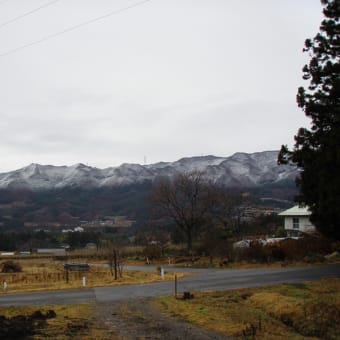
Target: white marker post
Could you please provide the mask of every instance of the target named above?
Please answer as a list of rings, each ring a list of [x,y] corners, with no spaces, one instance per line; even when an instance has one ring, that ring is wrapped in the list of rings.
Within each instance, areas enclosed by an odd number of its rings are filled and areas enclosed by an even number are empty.
[[[161,267],[160,275],[161,275],[162,280],[164,280],[164,269],[165,268]]]
[[[7,282],[5,281],[3,281],[3,290],[6,291],[7,289]]]
[[[84,275],[82,278],[82,287],[86,287],[86,278]]]

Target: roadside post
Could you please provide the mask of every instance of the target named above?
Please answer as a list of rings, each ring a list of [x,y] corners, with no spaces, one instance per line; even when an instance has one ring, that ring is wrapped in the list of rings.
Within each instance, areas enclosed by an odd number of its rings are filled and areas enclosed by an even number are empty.
[[[164,269],[165,268],[161,267],[160,274],[163,281],[164,279]]]
[[[84,275],[82,278],[82,287],[86,287],[86,278]]]
[[[177,276],[175,273],[175,299],[177,299]]]
[[[6,293],[7,289],[7,282],[5,281],[3,281],[3,289]]]

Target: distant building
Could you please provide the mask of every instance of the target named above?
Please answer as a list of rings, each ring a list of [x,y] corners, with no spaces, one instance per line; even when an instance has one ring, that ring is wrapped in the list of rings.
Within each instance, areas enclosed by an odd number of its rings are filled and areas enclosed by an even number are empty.
[[[0,256],[11,256],[15,255],[15,252],[0,252]]]
[[[304,233],[312,233],[316,231],[315,227],[310,221],[310,217],[311,213],[308,207],[297,205],[293,207],[278,214],[280,216],[284,216],[284,226],[288,236],[292,237],[300,235]]]
[[[122,228],[131,227],[135,222],[135,220],[131,220],[125,216],[106,216],[105,219],[101,219],[90,221],[80,221],[80,227],[85,228],[103,228],[107,227],[114,228]]]
[[[83,232],[84,230],[84,228],[80,227],[76,227],[73,229],[62,229],[62,233],[66,233],[79,232]]]
[[[46,254],[61,255],[65,255],[66,253],[65,248],[38,248],[37,251],[38,254]]]
[[[94,243],[87,243],[85,247],[85,248],[90,249],[97,249],[97,245]]]

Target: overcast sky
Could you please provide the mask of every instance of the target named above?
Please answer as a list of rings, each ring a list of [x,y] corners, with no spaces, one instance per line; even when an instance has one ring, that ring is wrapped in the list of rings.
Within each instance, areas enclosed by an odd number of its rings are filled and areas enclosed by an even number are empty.
[[[141,2],[130,0],[0,0],[0,172],[9,171],[34,163],[60,165],[71,165],[79,162],[102,168],[123,163],[154,163],[160,161],[173,161],[182,157],[206,155],[228,156],[236,152],[253,152],[279,149],[281,144],[292,145],[294,135],[299,127],[308,125],[308,121],[296,104],[295,98],[298,86],[302,85],[301,70],[309,57],[302,53],[304,39],[316,35],[322,18],[320,0],[153,0]],[[63,34],[53,37],[57,33],[105,15],[109,16]],[[42,43],[34,43],[46,38]]]

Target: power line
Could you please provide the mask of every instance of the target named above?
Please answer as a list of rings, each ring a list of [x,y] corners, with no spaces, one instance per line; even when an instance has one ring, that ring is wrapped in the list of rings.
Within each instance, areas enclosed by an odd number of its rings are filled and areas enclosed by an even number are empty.
[[[4,52],[0,53],[0,57],[3,57],[17,52],[21,50],[41,43],[67,33],[75,30],[98,21],[102,20],[111,16],[116,15],[128,10],[142,5],[148,2],[153,1],[151,0],[143,0],[128,6],[110,12],[104,15],[95,18],[70,27],[61,31],[48,35],[38,40],[25,44]]]
[[[36,8],[29,11],[7,21],[2,23],[0,23],[0,29],[3,27],[8,25],[19,20],[36,12],[42,9],[52,5],[55,3],[61,1],[59,0],[53,0]]]

